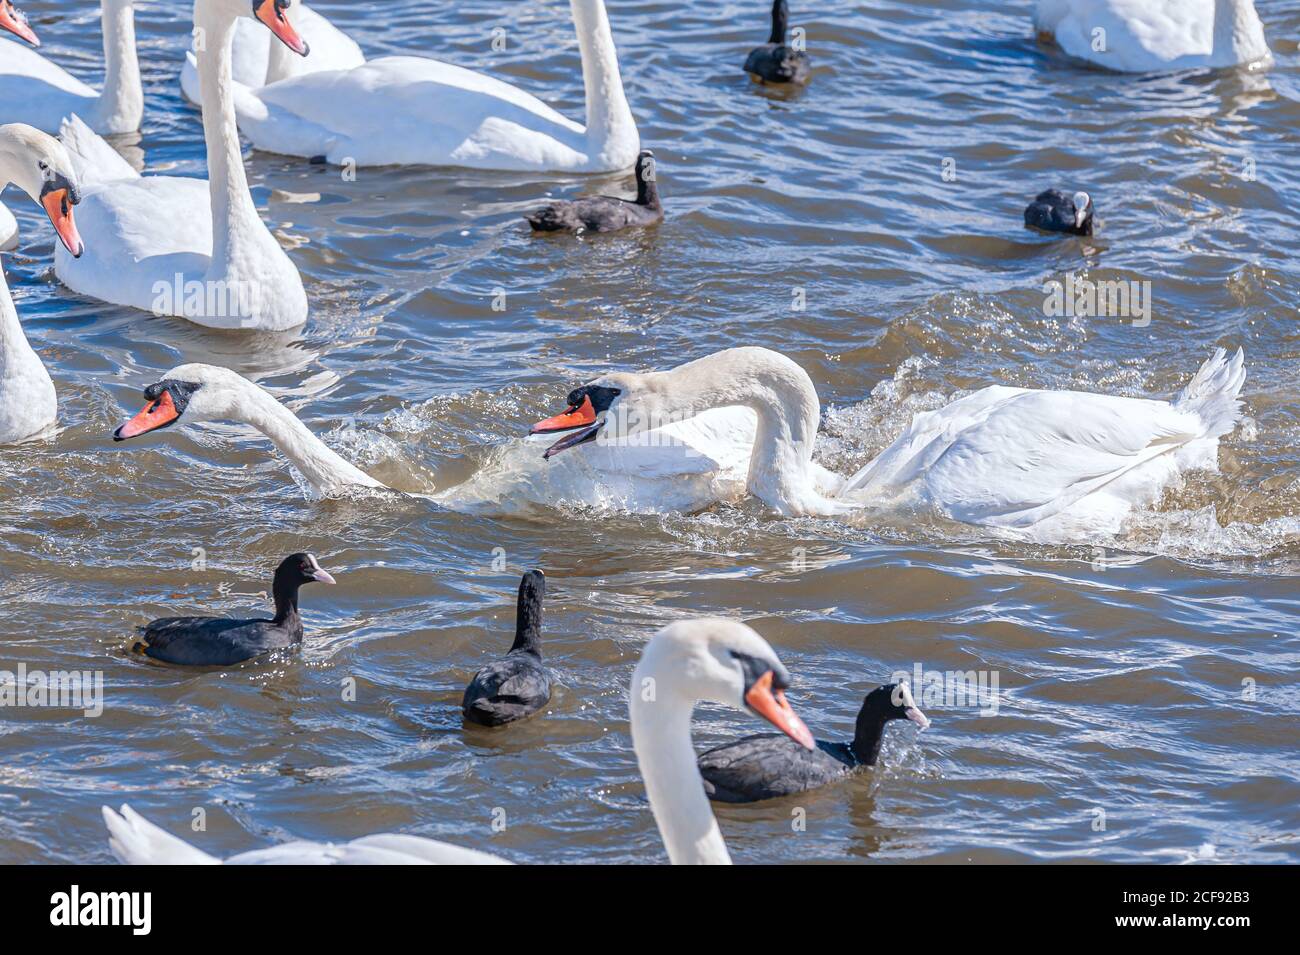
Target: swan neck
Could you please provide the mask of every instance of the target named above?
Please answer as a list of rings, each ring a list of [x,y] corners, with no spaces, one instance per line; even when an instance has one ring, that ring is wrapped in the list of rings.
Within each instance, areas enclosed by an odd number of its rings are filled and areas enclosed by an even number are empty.
[[[704,790],[691,740],[690,727],[693,702],[674,693],[670,676],[649,673],[640,665],[634,676],[631,690],[630,713],[633,744],[653,814],[672,864],[731,864],[731,859]]]
[[[24,391],[23,399],[29,401],[34,400],[33,384],[39,381],[51,397],[54,393],[54,386],[47,369],[28,341],[22,326],[3,272],[3,268],[0,264],[0,380],[21,380]],[[0,174],[0,186],[5,178]]]
[[[581,54],[586,100],[586,129],[589,150],[594,160],[618,154],[620,161],[626,164],[623,154],[629,143],[632,159],[639,143],[635,125],[622,83],[614,40],[603,0],[569,0]]]
[[[101,15],[104,53],[106,65],[104,83],[98,107],[100,128],[112,133],[130,132],[139,129],[143,118],[144,98],[135,35],[134,7],[132,0],[102,0]]]
[[[1214,45],[1216,51],[1225,48],[1233,49],[1248,42],[1248,38],[1259,21],[1253,0],[1215,0]]]
[[[300,472],[318,494],[327,494],[346,486],[382,487],[379,483],[345,460],[311,432],[294,413],[256,386],[249,383],[240,395],[232,416],[260,430]]]
[[[0,267],[0,369],[7,370],[9,363],[18,355],[30,353],[35,357],[24,333],[1,266]],[[0,175],[0,183],[4,179]]]
[[[237,126],[232,83],[232,47],[236,22],[234,18],[210,7],[202,0],[196,0],[194,14],[196,37],[203,41],[197,44],[196,54],[205,137],[212,218],[213,247],[209,274],[223,276],[231,273],[237,243],[265,231],[249,191]]]
[[[669,384],[669,393],[678,392],[684,397],[685,411],[690,417],[712,408],[743,406],[752,409],[758,418],[747,483],[749,491],[783,514],[798,515],[815,512],[817,496],[812,475],[812,458],[820,416],[820,406],[816,391],[806,372],[790,359],[765,349],[740,347],[683,366],[667,374],[676,380]]]

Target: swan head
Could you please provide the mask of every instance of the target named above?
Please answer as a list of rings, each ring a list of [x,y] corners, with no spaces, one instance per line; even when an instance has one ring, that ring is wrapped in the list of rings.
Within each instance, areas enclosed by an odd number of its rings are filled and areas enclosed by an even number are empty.
[[[1087,192],[1079,191],[1073,194],[1072,200],[1075,210],[1075,229],[1080,230],[1084,229],[1085,224],[1091,220],[1093,215],[1093,209],[1091,197]]]
[[[11,0],[0,0],[0,28],[10,32],[36,47],[40,47],[40,42],[35,33],[28,24],[26,15],[17,9]]]
[[[608,423],[613,429],[616,422],[626,421],[627,416],[620,412],[630,404],[623,400],[624,396],[635,392],[635,376],[615,374],[603,377],[571,391],[567,398],[567,409],[562,413],[538,422],[530,428],[530,436],[551,435],[564,435],[545,451],[543,457],[547,459],[563,451],[600,438]]]
[[[565,412],[535,423],[530,429],[530,436],[564,435],[548,447],[543,456],[548,459],[565,450],[593,441],[612,443],[628,440],[648,440],[645,435],[671,424],[691,418],[701,411],[691,389],[671,372],[630,373],[622,372],[604,375],[570,392]],[[716,370],[716,376],[734,373],[734,369],[720,365]],[[726,353],[720,353],[710,358],[717,359]]]
[[[72,162],[65,148],[56,138],[25,124],[0,125],[0,189],[7,183],[12,183],[22,189],[44,209],[62,242],[72,255],[80,256],[84,248],[75,223],[73,208],[80,200],[81,196]]]
[[[172,426],[183,419],[188,423],[218,420],[243,420],[241,409],[245,407],[249,390],[257,388],[251,382],[229,369],[203,364],[186,364],[172,369],[159,381],[149,385],[142,391],[146,404],[136,415],[115,430],[113,436],[115,441],[122,441]]]
[[[309,46],[292,24],[290,15],[292,10],[299,5],[300,0],[208,0],[217,3],[228,10],[231,16],[251,16],[264,25],[291,50],[301,56],[307,56],[310,51]]]
[[[718,617],[676,622],[658,632],[646,646],[633,676],[631,691],[634,708],[653,707],[658,700],[691,706],[696,702],[711,702],[751,711],[809,750],[816,746],[812,735],[783,694],[790,684],[790,675],[768,643],[746,624]]]

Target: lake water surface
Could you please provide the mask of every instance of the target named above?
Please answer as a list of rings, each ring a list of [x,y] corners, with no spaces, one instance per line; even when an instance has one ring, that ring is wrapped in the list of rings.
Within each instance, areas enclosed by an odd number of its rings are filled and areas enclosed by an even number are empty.
[[[974,672],[999,682],[995,707],[923,699],[931,730],[892,723],[878,770],[803,798],[717,812],[736,861],[1296,861],[1300,856],[1300,644],[1295,633],[1300,556],[1299,310],[1300,0],[1259,0],[1277,63],[1268,71],[1135,78],[1080,68],[1034,42],[1028,0],[793,2],[817,72],[803,95],[765,93],[739,70],[749,49],[767,38],[767,3],[610,0],[631,109],[657,159],[668,219],[657,231],[581,239],[533,239],[519,216],[544,196],[631,190],[631,178],[488,174],[445,169],[339,171],[257,152],[247,158],[257,202],[303,273],[313,310],[304,331],[275,338],[226,334],[78,298],[53,278],[51,229],[14,189],[4,195],[26,234],[4,265],[25,329],[58,385],[62,431],[50,441],[0,450],[0,668],[100,670],[106,707],[94,720],[63,710],[0,710],[0,861],[110,861],[99,805],[124,803],[221,856],[295,837],[338,840],[389,829],[440,838],[526,862],[664,860],[629,743],[625,688],[644,639],[667,621],[695,614],[738,615],[769,639],[796,678],[791,700],[818,737],[847,740],[864,693],[896,672]],[[1246,349],[1248,422],[1222,444],[1220,475],[1196,475],[1111,540],[1028,546],[932,518],[776,519],[754,500],[686,516],[524,506],[545,465],[519,437],[576,385],[608,369],[668,367],[739,343],[777,348],[809,370],[824,406],[823,464],[849,472],[886,445],[916,413],[990,383],[1168,398],[1218,345]],[[471,479],[501,506],[454,512],[420,500],[313,501],[261,436],[240,425],[202,425],[116,446],[110,431],[141,405],[140,389],[185,360],[228,365],[269,388],[347,457],[403,490],[440,491]],[[578,119],[584,103],[576,38],[563,0],[318,2],[369,54],[428,53],[515,81]],[[307,643],[298,657],[225,671],[195,673],[143,662],[125,653],[136,625],[169,613],[256,613],[280,557],[310,549],[340,584],[304,590]],[[502,733],[463,727],[459,695],[475,669],[510,644],[518,575],[535,566],[549,574],[545,651],[559,683],[549,714]],[[189,3],[140,2],[137,17],[148,104],[139,148],[149,170],[204,175],[201,125],[175,83],[189,28]],[[48,55],[97,85],[101,59],[97,4],[24,0]],[[1150,283],[1151,322],[1045,315],[1044,283],[1067,277]],[[1100,211],[1094,240],[1047,240],[1021,228],[1024,203],[1046,186],[1090,190]],[[698,748],[766,729],[746,714],[704,706],[696,714]]]

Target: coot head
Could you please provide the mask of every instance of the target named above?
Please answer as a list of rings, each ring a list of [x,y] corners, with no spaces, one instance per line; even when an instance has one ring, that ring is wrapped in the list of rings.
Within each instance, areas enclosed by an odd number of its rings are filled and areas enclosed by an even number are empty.
[[[334,585],[336,582],[334,577],[322,568],[313,554],[303,552],[290,555],[283,560],[276,570],[275,581],[276,585],[287,584],[296,587],[307,583],[318,582]]]
[[[1027,226],[1051,232],[1080,235],[1091,235],[1093,231],[1094,204],[1088,192],[1077,191],[1071,197],[1054,188],[1042,191],[1025,209],[1024,220]]]
[[[915,723],[922,729],[929,727],[929,720],[917,706],[907,683],[902,682],[885,685],[877,688],[866,696],[858,721],[868,718],[885,721],[900,719],[907,719]]]
[[[1094,211],[1090,195],[1082,190],[1074,193],[1072,200],[1075,210],[1075,228],[1081,231],[1085,230],[1085,225],[1090,227],[1086,231],[1091,232],[1090,226]]]

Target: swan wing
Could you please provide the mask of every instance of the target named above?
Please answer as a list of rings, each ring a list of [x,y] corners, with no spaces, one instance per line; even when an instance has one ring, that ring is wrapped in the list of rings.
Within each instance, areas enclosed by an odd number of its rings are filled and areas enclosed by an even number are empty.
[[[111,852],[121,863],[135,865],[163,864],[170,865],[219,864],[220,860],[201,851],[144,819],[127,805],[123,805],[119,814],[108,807],[102,807],[102,814],[109,833]]]
[[[410,56],[395,56],[373,60],[351,70],[331,70],[286,79],[252,92],[261,103],[260,111],[237,104],[242,129],[260,149],[310,157],[322,155],[335,164],[426,164],[509,169],[566,168],[585,162],[585,130],[528,93],[492,77],[433,59]]]
[[[121,179],[139,179],[139,172],[102,137],[96,133],[75,113],[61,120],[58,136],[70,155],[82,191]]]
[[[723,477],[743,480],[748,472],[749,461],[755,438],[757,419],[753,411],[742,406],[710,409],[694,417],[612,440],[599,440],[586,447],[589,462],[601,471],[648,478],[659,478],[717,473]]]
[[[509,864],[506,860],[484,853],[420,837],[396,834],[379,834],[340,844],[296,841],[265,849],[239,854],[226,860],[226,864],[245,865],[489,865]]]
[[[959,432],[923,475],[927,496],[951,517],[968,523],[1025,528],[1054,516],[1146,464],[1204,436],[1200,417],[1180,411],[1167,402],[1070,392],[1033,391],[1005,403],[979,423]]]
[[[56,246],[55,263],[57,277],[75,292],[116,304],[173,314],[173,310],[159,306],[160,282],[171,295],[176,285],[175,277],[191,278],[205,274],[212,252],[212,224],[207,181],[184,177],[154,176],[131,179],[122,179],[87,189],[75,215],[86,249],[78,259]]]
[[[894,443],[848,481],[842,494],[860,498],[892,496],[920,485],[927,500],[951,517],[965,522],[1024,529],[1072,510],[1080,526],[1113,527],[1134,503],[1151,501],[1182,468],[1217,468],[1217,438],[1233,430],[1241,416],[1240,392],[1245,379],[1244,356],[1240,349],[1230,358],[1218,348],[1172,402],[1065,391],[1044,391],[994,387],[984,389],[936,411],[919,414]]]
[[[292,76],[328,70],[350,69],[365,62],[363,51],[352,38],[336,27],[325,17],[306,5],[299,4],[292,14],[295,28],[311,47],[308,57],[290,56],[285,59]],[[250,19],[240,18],[237,24],[233,46],[232,77],[234,81],[250,88],[258,88],[267,83],[272,36],[262,25]],[[187,52],[181,75],[181,87],[186,100],[197,105],[200,101],[196,64],[193,54]]]
[[[19,237],[19,231],[17,221],[9,210],[4,205],[0,203],[0,251],[8,251],[17,245]]]
[[[486,853],[420,837],[396,834],[379,834],[340,844],[297,841],[233,856],[225,863],[244,865],[383,865],[406,864],[470,865],[511,864],[506,860]],[[110,849],[122,864],[158,864],[175,865],[220,864],[221,860],[201,851],[146,820],[124,804],[119,813],[102,806],[102,813],[110,838]]]
[[[98,92],[47,59],[35,50],[15,42],[5,42],[0,60],[0,124],[20,122],[34,126],[50,134],[57,133],[62,118],[76,111],[88,112],[94,108],[99,98]]]
[[[918,478],[943,455],[962,432],[980,424],[1005,404],[1026,393],[1025,389],[991,385],[934,411],[917,413],[902,434],[874,459],[845,482],[840,493],[885,494],[903,487]]]

